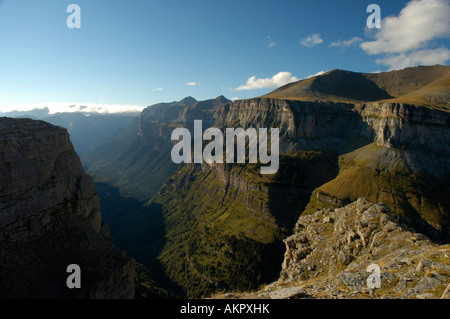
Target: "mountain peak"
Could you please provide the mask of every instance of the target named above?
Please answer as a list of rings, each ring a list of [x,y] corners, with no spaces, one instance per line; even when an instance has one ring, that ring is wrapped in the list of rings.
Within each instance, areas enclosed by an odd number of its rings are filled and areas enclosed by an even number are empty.
[[[187,106],[191,105],[197,102],[198,101],[194,98],[190,96],[189,96],[187,97],[186,97],[179,102],[181,104],[183,104]]]
[[[355,103],[373,101],[387,101],[401,103],[407,103],[449,110],[450,106],[448,99],[450,72],[450,66],[435,65],[433,66],[419,66],[393,71],[377,73],[361,73],[337,69],[329,71],[323,74],[288,84],[276,89],[262,97],[310,101],[331,101]]]
[[[225,97],[226,96],[221,95],[217,97],[216,96],[215,101],[223,103],[225,103],[232,102]]]

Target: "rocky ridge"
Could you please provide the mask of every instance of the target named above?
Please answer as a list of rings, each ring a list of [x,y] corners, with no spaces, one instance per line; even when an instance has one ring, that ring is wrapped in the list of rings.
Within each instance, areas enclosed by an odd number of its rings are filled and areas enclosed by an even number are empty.
[[[99,201],[91,177],[85,174],[79,158],[75,152],[66,130],[41,121],[21,119],[0,118],[0,296],[4,298],[134,298],[134,261],[126,257],[125,253],[115,247],[107,226],[102,220]],[[66,285],[67,267],[71,264],[78,264],[82,271],[80,289],[68,289]]]
[[[294,234],[285,239],[286,251],[279,280],[255,292],[238,294],[232,293],[216,296],[220,298],[268,298],[272,299],[299,298],[409,298],[427,299],[450,298],[450,245],[439,245],[432,242],[425,236],[398,223],[387,206],[381,203],[373,204],[363,197],[343,208],[321,210],[311,214],[301,216],[296,223]],[[380,288],[367,285],[374,270],[369,269],[369,265],[378,265],[380,272]]]

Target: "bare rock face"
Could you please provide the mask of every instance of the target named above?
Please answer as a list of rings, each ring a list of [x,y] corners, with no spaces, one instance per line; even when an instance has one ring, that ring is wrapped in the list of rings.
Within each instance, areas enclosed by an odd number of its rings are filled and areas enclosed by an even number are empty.
[[[4,298],[134,298],[134,261],[127,258],[124,252],[114,247],[107,225],[102,222],[99,202],[91,177],[85,174],[78,157],[73,148],[66,130],[41,121],[21,119],[0,118],[0,296]],[[69,275],[66,268],[71,264],[78,264],[81,269],[81,288],[69,289],[65,283]]]
[[[363,198],[342,208],[318,211],[313,214],[300,217],[296,225],[295,233],[286,239],[286,251],[280,278],[280,283],[298,282],[311,296],[331,298],[385,297],[390,298],[440,298],[450,282],[450,245],[436,245],[422,234],[416,233],[398,224],[384,204],[374,204]],[[379,287],[372,286],[368,283],[373,277],[373,267],[378,267],[380,276]]]
[[[398,223],[390,212],[388,207],[381,203],[375,204],[362,197],[342,208],[321,210],[313,214],[303,215],[298,219],[294,234],[285,240],[286,248],[285,256],[279,280],[258,291],[239,295],[232,298],[268,298],[272,299],[301,298],[315,298],[338,299],[363,298],[428,299],[449,298],[450,272],[450,245],[439,245],[432,242],[425,236],[406,228]]]

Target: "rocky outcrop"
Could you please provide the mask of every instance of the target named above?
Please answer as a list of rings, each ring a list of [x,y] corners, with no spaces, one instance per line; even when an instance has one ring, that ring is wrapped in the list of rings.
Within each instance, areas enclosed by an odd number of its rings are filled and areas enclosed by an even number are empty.
[[[78,157],[73,148],[66,130],[41,121],[21,119],[0,118],[0,296],[4,298],[132,298],[134,294],[134,261],[127,258],[124,252],[115,247],[106,224],[102,223],[99,201],[91,178],[85,174]],[[66,284],[67,277],[71,274],[66,272],[69,264],[78,264],[81,269],[81,288],[69,289]]]
[[[390,212],[388,207],[382,203],[374,204],[363,198],[346,206],[333,210],[322,210],[312,214],[301,216],[296,224],[294,234],[285,240],[286,250],[279,280],[259,291],[249,294],[236,295],[232,297],[249,298],[409,298],[448,298],[448,286],[450,282],[450,245],[437,245],[421,234],[414,232],[399,224]],[[377,271],[379,271],[379,286],[376,279]]]

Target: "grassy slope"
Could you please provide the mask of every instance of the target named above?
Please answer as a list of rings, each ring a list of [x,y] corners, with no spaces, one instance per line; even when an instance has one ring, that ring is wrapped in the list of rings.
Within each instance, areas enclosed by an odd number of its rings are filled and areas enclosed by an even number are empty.
[[[402,70],[380,73],[358,73],[340,70],[332,70],[322,75],[288,84],[277,89],[263,96],[270,98],[311,101],[327,101],[359,103],[373,101],[413,104],[450,111],[449,89],[450,85],[450,66],[435,65],[437,66],[407,68]]]
[[[450,211],[450,202],[448,198],[450,191],[449,186],[426,172],[421,166],[422,158],[412,157],[405,151],[380,147],[373,143],[344,155],[339,158],[339,175],[334,179],[317,188],[315,192],[333,197],[345,202],[355,201],[359,197],[365,197],[374,202],[382,202],[388,205],[392,211],[422,231],[427,233],[434,232],[434,228],[441,230],[450,225],[447,212]],[[317,196],[313,195],[305,211],[307,213],[312,213],[318,208],[329,205],[317,200]],[[409,168],[413,166],[419,167],[414,172]]]
[[[235,188],[231,187],[225,192],[226,185],[216,178],[213,171],[205,172],[186,166],[173,176],[169,189],[163,189],[153,202],[162,205],[166,222],[166,233],[167,243],[162,252],[160,258],[161,262],[165,265],[167,274],[186,290],[187,296],[196,297],[209,294],[217,289],[247,289],[260,280],[262,251],[266,243],[273,241],[275,236],[282,237],[272,224],[263,222],[256,217],[247,213],[242,196]]]

